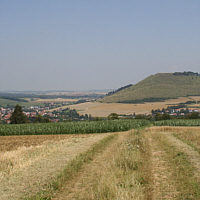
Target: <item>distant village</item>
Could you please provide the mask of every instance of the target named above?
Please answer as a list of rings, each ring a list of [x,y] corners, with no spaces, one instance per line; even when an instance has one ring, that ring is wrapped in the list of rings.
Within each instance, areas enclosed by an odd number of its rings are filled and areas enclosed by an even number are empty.
[[[63,109],[60,104],[61,103],[54,102],[50,102],[52,103],[47,103],[46,102],[44,106],[33,106],[22,108],[23,109],[23,113],[26,115],[28,122],[34,122],[35,118],[40,115],[41,116],[48,119],[51,122],[73,121],[86,120],[90,120],[95,119],[90,115],[79,115],[75,109],[72,110],[68,108]],[[196,114],[196,116],[200,116],[200,108],[176,108],[179,106],[171,106],[166,109],[162,109],[152,110],[151,113],[146,113],[142,115],[138,115],[134,114],[129,116],[123,115],[118,116],[121,118],[125,117],[126,118],[147,118],[147,120],[150,116],[151,120],[153,117],[156,121],[156,117],[161,116],[167,116],[173,118],[188,118],[187,116],[191,115],[193,112],[193,115]],[[10,122],[10,118],[14,109],[15,108],[8,108],[0,107],[0,120],[1,124],[9,124]],[[67,104],[63,103],[62,102],[62,106]]]
[[[60,103],[54,102],[50,102],[52,103],[46,103],[45,106],[33,106],[22,108],[23,110],[23,112],[26,116],[28,120],[28,122],[34,122],[35,118],[39,115],[45,118],[48,118],[50,122],[58,122],[66,120],[74,120],[89,119],[92,117],[87,115],[83,116],[83,115],[80,116],[75,109],[72,110],[68,108],[64,109],[63,110],[60,106]],[[0,107],[0,120],[2,124],[9,124],[10,122],[10,118],[12,114],[13,111],[14,113],[14,108],[8,108],[10,107],[4,108],[5,107]],[[63,103],[62,102],[62,106],[67,104]],[[53,108],[53,111],[49,111],[52,110]]]
[[[152,110],[153,113],[152,114],[158,113],[162,114],[166,113],[170,115],[171,116],[186,116],[188,114],[195,112],[200,113],[200,108],[180,108],[182,109],[178,108],[180,109],[175,109],[165,110],[164,108],[164,111],[162,110],[157,109],[159,110]]]

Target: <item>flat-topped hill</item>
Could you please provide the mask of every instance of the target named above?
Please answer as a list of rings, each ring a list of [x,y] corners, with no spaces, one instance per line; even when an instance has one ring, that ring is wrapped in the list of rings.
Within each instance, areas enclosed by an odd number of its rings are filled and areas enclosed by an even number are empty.
[[[158,101],[171,98],[175,98],[179,97],[190,96],[200,95],[200,75],[197,73],[187,72],[181,73],[175,72],[177,73],[159,73],[155,75],[152,75],[134,85],[130,85],[126,88],[119,91],[111,95],[109,95],[98,101],[106,103],[136,103],[152,101]]]

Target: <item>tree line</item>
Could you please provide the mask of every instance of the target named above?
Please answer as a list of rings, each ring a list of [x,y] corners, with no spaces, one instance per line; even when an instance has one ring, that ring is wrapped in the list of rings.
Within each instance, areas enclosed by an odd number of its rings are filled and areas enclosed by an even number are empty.
[[[184,71],[185,72],[177,72],[173,73],[173,75],[178,76],[183,76],[181,75],[188,76],[200,76],[200,74],[199,74],[196,72],[197,73],[189,71],[188,72]]]

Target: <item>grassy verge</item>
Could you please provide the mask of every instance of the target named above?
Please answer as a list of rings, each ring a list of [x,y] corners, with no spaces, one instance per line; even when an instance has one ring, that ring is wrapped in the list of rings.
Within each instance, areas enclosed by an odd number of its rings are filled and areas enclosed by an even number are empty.
[[[64,170],[64,171],[59,174],[54,182],[50,184],[48,184],[46,188],[39,192],[34,196],[29,197],[25,197],[24,199],[29,200],[42,200],[46,199],[50,200],[52,196],[56,191],[60,189],[65,182],[68,181],[73,178],[82,167],[83,165],[92,161],[95,155],[103,150],[117,135],[115,134],[114,136],[114,134],[105,138],[96,144],[87,151],[84,153],[79,154],[76,158],[69,163]]]

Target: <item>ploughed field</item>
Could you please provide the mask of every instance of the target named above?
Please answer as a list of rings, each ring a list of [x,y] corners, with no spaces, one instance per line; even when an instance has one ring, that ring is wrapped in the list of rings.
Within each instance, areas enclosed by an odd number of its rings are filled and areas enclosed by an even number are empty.
[[[189,127],[171,126],[154,126],[141,129],[137,127],[133,129],[121,132],[85,134],[40,135],[4,136],[0,136],[0,199],[50,199],[54,200],[63,199],[139,199],[200,199],[200,127],[190,127],[188,123]]]

